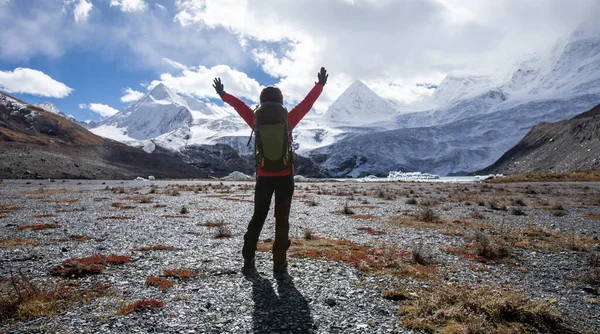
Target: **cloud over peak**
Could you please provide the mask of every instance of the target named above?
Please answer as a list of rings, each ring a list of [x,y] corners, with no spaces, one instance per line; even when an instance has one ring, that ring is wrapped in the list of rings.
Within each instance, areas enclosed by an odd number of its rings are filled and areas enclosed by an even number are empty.
[[[0,88],[10,93],[20,93],[46,97],[63,98],[69,95],[74,90],[63,83],[62,83],[53,79],[46,74],[40,71],[32,69],[19,67],[11,71],[0,71]]]
[[[105,117],[109,117],[114,115],[119,112],[118,110],[109,106],[105,104],[97,103],[90,103],[88,104],[80,104],[78,105],[80,109],[86,109],[98,114],[101,116]]]

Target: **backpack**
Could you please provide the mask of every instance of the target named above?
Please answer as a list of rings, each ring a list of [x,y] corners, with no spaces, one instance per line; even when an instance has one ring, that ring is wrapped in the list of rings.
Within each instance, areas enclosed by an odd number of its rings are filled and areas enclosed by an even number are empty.
[[[256,162],[256,166],[261,168],[264,172],[280,172],[286,169],[290,170],[292,175],[293,155],[288,124],[288,112],[284,105],[276,102],[266,102],[259,105],[255,111],[255,122],[253,130],[255,137],[254,150]],[[251,133],[250,140],[253,137]]]

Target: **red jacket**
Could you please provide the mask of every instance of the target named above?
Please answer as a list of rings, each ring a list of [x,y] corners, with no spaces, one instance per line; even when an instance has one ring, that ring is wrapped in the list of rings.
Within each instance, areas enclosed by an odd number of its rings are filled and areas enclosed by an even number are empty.
[[[321,84],[315,83],[315,85],[303,100],[288,113],[288,125],[290,133],[294,128],[310,110],[323,90],[323,86]],[[222,96],[223,101],[231,105],[250,127],[254,128],[255,115],[253,110],[244,102],[232,95],[227,93]],[[289,171],[285,170],[280,172],[265,172],[258,166],[257,175],[260,176],[284,176],[289,175]]]

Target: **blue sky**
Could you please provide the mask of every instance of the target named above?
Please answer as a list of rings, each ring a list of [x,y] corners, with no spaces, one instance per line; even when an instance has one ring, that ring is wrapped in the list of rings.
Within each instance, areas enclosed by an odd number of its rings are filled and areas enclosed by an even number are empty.
[[[448,73],[485,73],[506,71],[521,55],[547,48],[568,35],[600,8],[598,1],[522,0],[479,1],[475,0],[139,0],[0,0],[0,89],[30,103],[50,102],[80,120],[103,118],[123,108],[161,81],[179,93],[219,105],[210,81],[216,76],[222,76],[226,90],[252,103],[257,100],[261,87],[274,84],[281,88],[287,101],[293,103],[301,100],[315,82],[318,69],[323,65],[330,71],[330,80],[314,109],[322,113],[355,80],[362,80],[379,95],[407,104],[417,103],[427,98]],[[127,95],[126,88],[137,94]]]

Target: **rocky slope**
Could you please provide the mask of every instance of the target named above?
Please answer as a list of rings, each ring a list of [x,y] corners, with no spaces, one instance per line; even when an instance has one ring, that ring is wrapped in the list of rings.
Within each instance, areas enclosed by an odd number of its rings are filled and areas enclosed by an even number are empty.
[[[207,176],[195,168],[179,160],[163,155],[150,155],[139,149],[128,146],[118,142],[97,136],[78,125],[61,116],[0,93],[0,166],[0,178],[88,178],[121,179],[152,175],[159,177],[199,177]]]
[[[495,163],[478,173],[497,173],[510,174],[530,172],[559,172],[588,169],[600,168],[600,104],[594,108],[571,119],[554,123],[541,123],[536,126],[516,145],[508,151]]]

